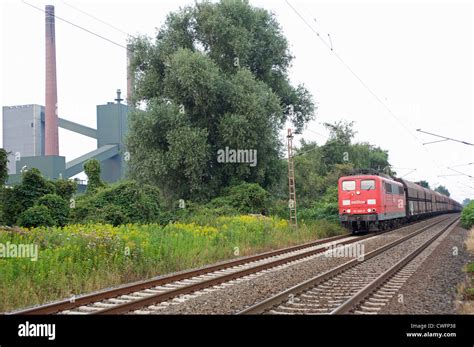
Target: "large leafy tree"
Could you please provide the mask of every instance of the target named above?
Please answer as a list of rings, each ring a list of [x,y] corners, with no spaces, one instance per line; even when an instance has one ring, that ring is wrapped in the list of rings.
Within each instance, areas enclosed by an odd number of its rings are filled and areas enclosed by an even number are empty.
[[[218,3],[202,2],[170,14],[154,41],[145,37],[132,40],[134,87],[133,104],[137,107],[132,111],[128,147],[131,155],[130,172],[132,177],[143,182],[157,184],[167,196],[198,199],[206,199],[217,194],[224,188],[240,181],[255,182],[267,187],[278,180],[281,166],[278,160],[281,147],[279,132],[287,120],[291,121],[297,130],[301,130],[309,119],[314,117],[314,104],[308,91],[302,86],[293,87],[289,81],[287,71],[292,60],[287,41],[273,15],[265,10],[250,6],[247,1],[222,1]],[[216,152],[227,147],[231,149],[257,150],[257,165],[220,163]]]

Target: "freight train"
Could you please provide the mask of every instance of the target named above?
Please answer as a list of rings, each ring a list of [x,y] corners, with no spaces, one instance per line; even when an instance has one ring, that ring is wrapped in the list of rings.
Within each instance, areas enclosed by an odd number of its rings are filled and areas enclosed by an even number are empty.
[[[353,232],[373,230],[384,230],[393,228],[413,220],[420,219],[444,213],[458,212],[462,210],[462,205],[447,196],[400,178],[393,178],[387,175],[379,173],[359,174],[341,177],[338,182],[338,203],[340,222]]]

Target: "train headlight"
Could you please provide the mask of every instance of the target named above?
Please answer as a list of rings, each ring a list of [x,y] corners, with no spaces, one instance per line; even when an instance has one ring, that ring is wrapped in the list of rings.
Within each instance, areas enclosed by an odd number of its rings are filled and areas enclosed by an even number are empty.
[[[376,209],[374,208],[373,207],[372,212],[376,212]]]
[[[351,209],[347,209],[347,213],[351,213]]]
[[[367,212],[371,212],[371,209],[369,208],[368,207]]]

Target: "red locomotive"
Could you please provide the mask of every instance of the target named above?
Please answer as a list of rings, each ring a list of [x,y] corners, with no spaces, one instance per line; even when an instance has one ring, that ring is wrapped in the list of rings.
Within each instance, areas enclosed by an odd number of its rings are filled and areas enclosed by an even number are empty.
[[[438,214],[461,211],[462,205],[446,196],[413,183],[402,179],[395,179],[383,174],[361,174],[342,177],[338,181],[339,197],[339,212],[341,223],[355,232],[363,230],[369,230],[375,228],[383,230],[398,226],[410,220],[419,219]]]

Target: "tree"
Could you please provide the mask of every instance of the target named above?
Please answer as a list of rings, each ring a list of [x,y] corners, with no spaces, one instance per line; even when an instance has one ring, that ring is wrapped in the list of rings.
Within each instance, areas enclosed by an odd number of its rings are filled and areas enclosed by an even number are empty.
[[[88,193],[96,191],[97,189],[105,186],[105,185],[101,179],[100,176],[101,169],[100,168],[100,162],[96,159],[89,159],[84,165],[84,170],[88,178],[88,182],[87,191]]]
[[[463,206],[467,206],[472,200],[468,198],[465,198],[462,203]]]
[[[430,189],[431,189],[428,182],[426,180],[422,180],[418,182],[414,182],[417,184],[425,188]]]
[[[329,138],[322,149],[322,155],[324,164],[330,166],[336,164],[341,164],[350,160],[349,152],[349,148],[351,141],[355,134],[353,127],[354,122],[349,122],[339,121],[332,124],[328,123],[324,123],[324,126],[330,131]]]
[[[273,15],[265,10],[252,7],[246,1],[226,1],[218,3],[202,2],[170,14],[154,41],[144,37],[132,40],[133,59],[132,66],[135,80],[133,102],[137,108],[132,112],[128,143],[131,159],[129,168],[131,177],[139,181],[157,185],[168,197],[198,200],[206,200],[219,194],[224,188],[244,181],[258,183],[264,188],[279,180],[281,172],[279,158],[281,147],[279,132],[288,119],[299,131],[313,118],[315,107],[310,94],[303,86],[291,87],[287,73],[292,57],[289,52],[287,41]],[[217,153],[227,148],[257,153],[256,164],[219,162]]]
[[[442,185],[441,185],[434,189],[435,191],[448,197],[450,196],[450,193],[446,187]]]
[[[334,189],[337,185],[338,179],[342,176],[350,174],[357,170],[364,170],[371,169],[379,171],[384,171],[390,174],[394,174],[388,159],[388,151],[382,149],[367,142],[353,144],[352,140],[355,134],[353,122],[338,121],[333,123],[324,123],[330,132],[329,138],[324,145],[320,146],[315,142],[307,142],[302,140],[300,148],[296,150],[295,161],[295,180],[299,206],[306,207],[311,207],[326,194],[328,189]]]
[[[8,168],[7,166],[9,161],[8,158],[8,153],[4,148],[0,148],[0,186],[2,187],[5,185],[8,178]]]

